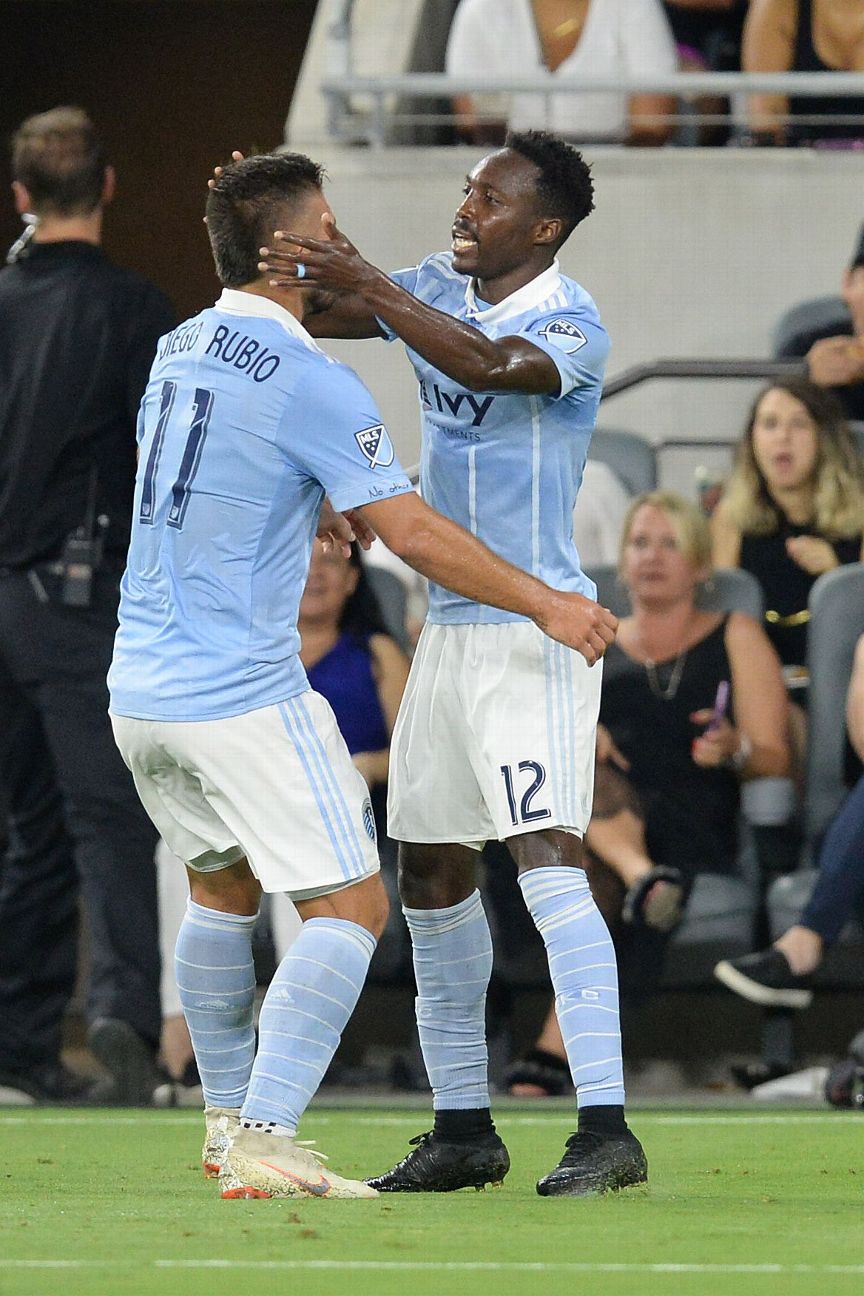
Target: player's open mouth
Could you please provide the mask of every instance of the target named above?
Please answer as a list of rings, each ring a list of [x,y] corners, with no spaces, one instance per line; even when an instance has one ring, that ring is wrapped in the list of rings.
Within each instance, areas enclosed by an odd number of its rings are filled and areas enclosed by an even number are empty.
[[[470,253],[477,248],[477,244],[476,240],[461,234],[453,234],[451,246],[454,254]]]

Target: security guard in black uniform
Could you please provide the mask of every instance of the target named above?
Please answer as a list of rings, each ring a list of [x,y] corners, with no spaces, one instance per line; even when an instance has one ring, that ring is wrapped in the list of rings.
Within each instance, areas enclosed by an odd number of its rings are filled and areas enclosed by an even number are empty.
[[[114,639],[119,588],[129,536],[136,456],[135,420],[158,338],[176,322],[169,302],[152,284],[112,265],[99,247],[104,208],[113,195],[114,179],[87,115],[77,108],[61,108],[27,119],[13,143],[13,188],[18,211],[30,224],[31,238],[19,240],[12,264],[0,273],[0,784],[6,804],[8,845],[0,863],[0,1085],[48,1102],[82,1098],[84,1087],[60,1062],[61,1030],[76,977],[79,883],[89,928],[88,1039],[113,1078],[102,1094],[106,1101],[144,1105],[152,1099],[160,1024],[154,833],[116,748],[108,719],[106,679]]]

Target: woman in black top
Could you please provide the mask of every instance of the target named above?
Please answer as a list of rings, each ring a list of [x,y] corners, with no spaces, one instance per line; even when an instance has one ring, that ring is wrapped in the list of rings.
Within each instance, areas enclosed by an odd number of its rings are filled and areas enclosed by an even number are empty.
[[[787,681],[793,688],[806,682],[806,651],[809,593],[818,576],[838,566],[862,560],[864,533],[864,466],[835,395],[802,378],[774,382],[759,395],[753,406],[730,479],[712,519],[714,566],[740,567],[755,574],[764,591],[766,629],[783,662]]]
[[[634,499],[625,520],[619,570],[631,597],[632,613],[620,620],[617,639],[606,653],[598,730],[593,812],[585,837],[586,867],[594,896],[614,936],[627,936],[643,992],[661,971],[663,935],[677,924],[697,872],[732,873],[736,865],[740,781],[788,775],[788,704],[778,660],[760,625],[743,613],[721,614],[697,607],[697,590],[711,572],[710,535],[706,519],[696,507],[673,493],[658,491]],[[548,1091],[560,1048],[556,1017],[550,1012],[535,1051],[511,1073],[511,1091],[525,1097]]]
[[[744,28],[742,65],[746,72],[847,72],[864,71],[864,9],[858,0],[752,0]],[[751,96],[749,108],[752,129],[758,141],[770,144],[825,145],[833,147],[864,147],[864,95],[845,97],[830,94],[817,97],[761,94]]]

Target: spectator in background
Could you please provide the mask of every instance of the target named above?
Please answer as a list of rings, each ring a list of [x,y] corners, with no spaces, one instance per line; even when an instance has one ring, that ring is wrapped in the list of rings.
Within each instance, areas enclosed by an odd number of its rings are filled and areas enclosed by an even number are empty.
[[[719,962],[714,973],[723,984],[746,999],[762,1005],[793,1008],[806,1008],[813,997],[809,982],[849,919],[864,909],[864,774],[859,772],[864,761],[864,635],[857,644],[847,702],[847,726],[850,743],[857,758],[859,777],[828,829],[818,854],[818,875],[810,897],[798,921],[765,951]]]
[[[35,233],[21,259],[0,274],[0,731],[0,781],[6,793],[10,841],[0,867],[0,1083],[45,1102],[81,1096],[82,1084],[60,1065],[61,1029],[76,977],[79,880],[87,910],[90,941],[87,1009],[90,1045],[115,1078],[104,1098],[119,1103],[147,1102],[152,1094],[159,1027],[159,972],[154,855],[156,837],[112,739],[105,679],[111,658],[122,570],[128,545],[136,457],[135,418],[158,338],[174,323],[171,305],[150,283],[112,265],[100,248],[103,214],[114,193],[114,173],[84,111],[60,108],[26,120],[14,137],[12,164],[16,210],[36,215]]]
[[[814,332],[796,334],[780,352],[779,358],[805,357],[810,380],[820,386],[831,388],[845,407],[848,419],[864,421],[864,227],[862,227],[852,260],[843,277],[840,291],[849,311],[849,326],[838,335],[833,329],[830,336],[819,336]]]
[[[445,66],[450,75],[522,77],[548,73],[560,84],[577,83],[584,78],[671,75],[677,70],[676,48],[659,0],[532,0],[461,0],[450,31]],[[485,105],[472,96],[457,96],[453,102],[464,132],[472,142],[503,142],[506,123],[511,130],[547,129],[573,142],[612,142],[639,145],[662,145],[669,137],[668,115],[674,111],[674,98],[653,94],[596,93],[567,95],[512,94],[508,108],[499,101]]]
[[[829,71],[864,72],[864,8],[859,0],[751,0],[743,34],[743,69],[748,72]],[[749,97],[749,116],[753,142],[765,144],[864,147],[864,95],[852,97],[832,96],[809,97],[760,94]],[[831,121],[837,117],[857,118],[853,121]]]
[[[657,985],[669,932],[678,924],[697,873],[733,874],[737,867],[737,824],[742,782],[788,774],[787,703],[778,660],[761,627],[745,614],[709,612],[696,607],[697,587],[711,575],[711,545],[708,523],[696,506],[669,492],[657,491],[639,496],[631,504],[622,534],[619,574],[631,597],[631,614],[621,619],[615,643],[607,650],[598,730],[593,812],[585,838],[588,874],[594,896],[619,946],[623,984],[645,993]],[[526,1097],[548,1092],[556,1069],[566,1079],[557,1021],[550,1011],[536,1050],[510,1072],[513,1092]]]
[[[789,686],[799,690],[806,685],[806,651],[809,593],[819,575],[840,565],[861,560],[864,542],[864,467],[838,401],[831,393],[802,378],[777,380],[761,392],[753,405],[727,487],[712,517],[714,565],[718,567],[742,567],[760,581],[766,600],[766,630],[781,658]],[[803,748],[799,714],[799,747]]]

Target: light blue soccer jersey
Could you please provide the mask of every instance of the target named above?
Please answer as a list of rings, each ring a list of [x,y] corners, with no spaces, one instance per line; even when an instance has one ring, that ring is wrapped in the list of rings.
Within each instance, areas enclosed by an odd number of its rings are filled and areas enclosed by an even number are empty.
[[[496,553],[556,588],[596,596],[595,587],[582,571],[572,536],[572,515],[599,403],[609,343],[593,300],[578,284],[560,274],[558,262],[497,305],[487,306],[475,299],[472,280],[454,272],[450,253],[438,253],[413,268],[392,274],[394,281],[427,304],[479,329],[490,339],[519,334],[551,356],[560,374],[560,392],[553,396],[468,392],[409,348],[408,353],[418,377],[422,422],[421,491],[428,504],[470,530]],[[525,618],[467,600],[433,584],[430,588],[429,620],[436,623],[500,622]],[[388,341],[397,336],[379,321]]]
[[[340,511],[413,489],[398,461],[374,400],[354,372],[325,354],[292,315],[270,300],[237,290],[225,290],[214,307],[187,321],[161,340],[138,416],[139,459],[128,565],[122,583],[118,630],[109,678],[112,711],[120,715],[157,720],[204,720],[232,716],[285,700],[309,688],[299,656],[298,610],[324,493]]]

